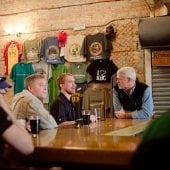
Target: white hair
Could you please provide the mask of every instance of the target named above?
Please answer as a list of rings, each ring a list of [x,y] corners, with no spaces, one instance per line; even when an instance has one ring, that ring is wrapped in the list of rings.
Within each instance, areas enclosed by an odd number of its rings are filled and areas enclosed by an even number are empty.
[[[121,67],[117,72],[117,75],[119,75],[125,78],[129,78],[134,81],[136,80],[136,72],[134,68],[132,67],[127,67],[129,66],[125,67]]]

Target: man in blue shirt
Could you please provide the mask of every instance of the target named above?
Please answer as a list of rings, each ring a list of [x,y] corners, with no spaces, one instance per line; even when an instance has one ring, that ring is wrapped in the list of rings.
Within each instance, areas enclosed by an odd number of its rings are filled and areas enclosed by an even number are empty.
[[[153,109],[154,108],[153,103],[152,93],[150,87],[144,83],[138,81],[136,77],[136,73],[133,67],[121,67],[117,72],[116,76],[117,80],[117,84],[114,86],[113,91],[113,102],[115,117],[118,118],[122,118],[145,119],[150,118],[152,117],[154,112]]]

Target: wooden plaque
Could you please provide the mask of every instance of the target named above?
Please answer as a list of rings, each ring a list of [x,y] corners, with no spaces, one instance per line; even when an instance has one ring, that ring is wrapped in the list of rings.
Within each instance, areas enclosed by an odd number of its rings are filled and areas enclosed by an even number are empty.
[[[170,51],[155,51],[153,52],[152,53],[152,66],[170,66]]]

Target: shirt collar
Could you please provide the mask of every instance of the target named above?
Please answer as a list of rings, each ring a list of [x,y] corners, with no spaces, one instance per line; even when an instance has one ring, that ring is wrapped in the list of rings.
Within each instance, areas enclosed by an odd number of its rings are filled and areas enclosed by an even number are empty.
[[[129,92],[128,92],[125,90],[123,91],[127,94],[128,94],[129,97],[132,93],[133,93],[136,86],[136,82],[132,88],[131,88]]]

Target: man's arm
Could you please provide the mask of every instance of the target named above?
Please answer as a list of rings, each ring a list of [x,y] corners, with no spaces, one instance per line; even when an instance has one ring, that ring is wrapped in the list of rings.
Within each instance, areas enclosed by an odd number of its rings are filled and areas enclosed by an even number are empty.
[[[73,121],[65,121],[61,123],[60,122],[59,126],[64,126],[73,125],[77,122]]]
[[[116,106],[115,111],[115,116],[118,118],[129,118],[140,119],[144,119],[151,118],[153,115],[153,111],[154,113],[153,108],[154,108],[153,104],[153,100],[151,91],[150,87],[147,87],[144,92],[144,94],[142,100],[142,106],[140,110],[136,110],[132,112],[126,112],[121,105],[118,98],[117,92],[114,89],[114,99],[113,101],[115,108]],[[120,110],[119,108],[120,106]]]
[[[153,115],[154,110],[153,110],[154,108],[152,94],[150,87],[147,87],[144,92],[144,94],[142,100],[142,105],[141,109],[136,111],[132,112],[132,118],[142,119],[151,118]]]
[[[120,110],[122,107],[122,106],[119,100],[117,91],[113,88],[113,102],[114,110],[115,112]]]
[[[26,130],[21,127],[17,126],[16,124],[12,124],[9,128],[6,129],[2,135],[2,137],[7,143],[20,152],[26,155],[30,154],[34,151],[34,147],[32,142],[32,138],[31,137]]]
[[[44,108],[43,104],[32,101],[29,103],[29,104],[32,109],[34,109],[36,115],[37,113],[40,117],[40,123],[41,129],[50,129],[58,127],[58,126],[55,120],[51,114]]]
[[[0,132],[2,136],[2,139],[7,143],[20,152],[26,155],[27,155],[33,152],[34,151],[34,147],[33,145],[31,136],[28,133],[24,128],[19,126],[17,123],[16,119],[13,116],[5,101],[4,100],[2,95],[0,95]]]

